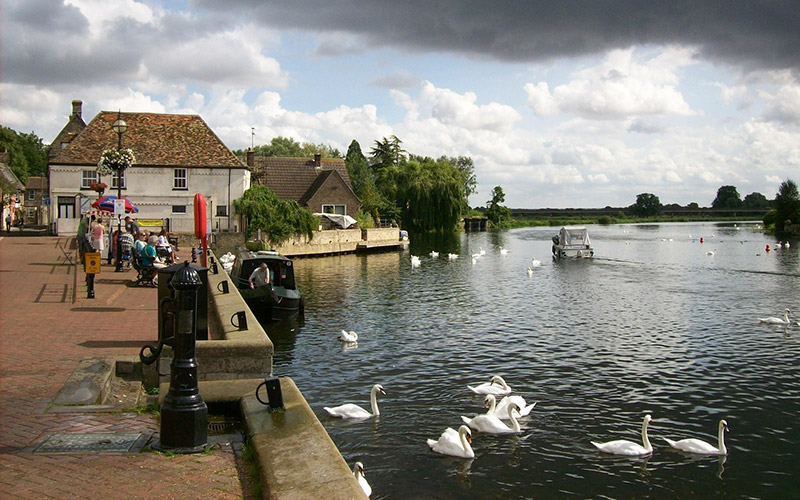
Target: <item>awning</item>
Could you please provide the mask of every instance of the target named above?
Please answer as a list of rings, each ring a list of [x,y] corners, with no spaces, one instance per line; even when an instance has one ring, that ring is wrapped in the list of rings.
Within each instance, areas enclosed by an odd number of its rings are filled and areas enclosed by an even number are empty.
[[[315,213],[314,215],[327,218],[328,219],[335,224],[344,229],[348,228],[357,223],[357,221],[353,218],[349,216],[345,215],[325,213]]]

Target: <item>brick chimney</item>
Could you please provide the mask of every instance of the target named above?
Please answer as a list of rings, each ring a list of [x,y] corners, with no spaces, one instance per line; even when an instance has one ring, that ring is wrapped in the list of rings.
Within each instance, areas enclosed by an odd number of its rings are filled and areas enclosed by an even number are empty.
[[[80,100],[73,100],[72,103],[72,115],[70,116],[77,116],[78,118],[82,118],[82,101]]]
[[[315,154],[314,157],[314,164],[316,168],[322,167],[321,166],[321,154]]]
[[[247,154],[246,162],[248,167],[253,167],[254,165],[254,152],[252,149],[248,149]]]

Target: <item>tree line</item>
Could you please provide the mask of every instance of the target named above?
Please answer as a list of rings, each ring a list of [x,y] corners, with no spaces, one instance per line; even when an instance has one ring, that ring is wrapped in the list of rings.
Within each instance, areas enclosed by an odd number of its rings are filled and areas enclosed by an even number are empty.
[[[780,233],[788,230],[788,225],[800,223],[800,197],[797,184],[791,178],[781,183],[774,199],[770,200],[761,193],[754,192],[747,195],[742,199],[736,187],[731,185],[722,186],[718,189],[717,194],[711,205],[715,209],[768,209],[764,217],[764,222],[768,229]],[[637,195],[636,202],[628,208],[631,213],[638,217],[651,217],[660,215],[664,209],[682,208],[678,204],[662,205],[658,197],[651,193],[641,193]],[[695,209],[700,209],[698,203],[690,203],[684,208]]]

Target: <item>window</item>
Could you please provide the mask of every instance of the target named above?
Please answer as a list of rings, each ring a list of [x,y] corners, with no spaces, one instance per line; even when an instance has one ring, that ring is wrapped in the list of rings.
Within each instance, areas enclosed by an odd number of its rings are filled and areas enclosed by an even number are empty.
[[[66,197],[58,196],[58,218],[75,218],[75,197]]]
[[[175,214],[185,214],[186,212],[186,205],[173,205],[172,208],[172,213]]]
[[[216,208],[216,216],[221,217],[226,217],[228,214],[228,209],[227,205],[218,205]]]
[[[173,171],[173,189],[178,190],[188,190],[187,175],[187,169],[183,168],[175,168]]]
[[[26,193],[26,202],[34,202],[36,197],[35,194],[35,190],[33,189],[28,189]]]
[[[116,189],[118,189],[118,179],[119,177],[117,172],[116,172],[112,174],[111,187],[111,188]],[[122,189],[126,189],[126,176],[125,171],[122,171],[121,180],[121,187]]]
[[[81,189],[89,189],[94,182],[99,182],[100,178],[96,170],[84,170],[82,172]]]
[[[346,215],[346,205],[342,204],[322,204],[322,212],[324,213],[333,214]]]

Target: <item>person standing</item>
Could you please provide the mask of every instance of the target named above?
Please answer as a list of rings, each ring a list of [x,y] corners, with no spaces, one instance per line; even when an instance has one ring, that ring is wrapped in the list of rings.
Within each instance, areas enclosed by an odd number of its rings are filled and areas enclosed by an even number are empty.
[[[251,289],[252,289],[270,284],[270,280],[268,268],[266,263],[262,262],[258,268],[253,271],[248,279],[249,284]]]
[[[129,216],[125,216],[125,227],[128,233],[135,237],[140,231],[139,224]]]
[[[6,231],[10,233],[10,230],[12,222],[12,217],[10,211],[6,216],[5,220],[6,226]]]
[[[105,247],[105,227],[104,229],[102,218],[98,218],[96,222],[91,229],[92,242],[92,246],[96,252],[100,253],[102,259],[102,253]]]

